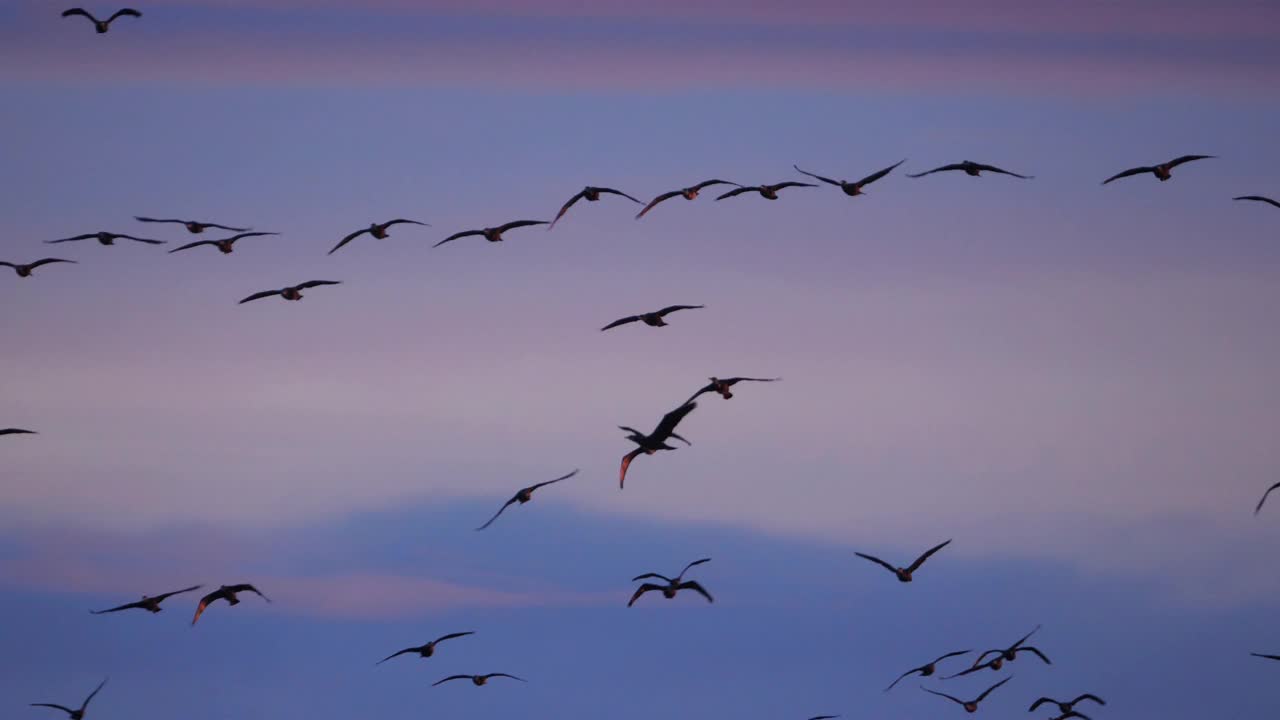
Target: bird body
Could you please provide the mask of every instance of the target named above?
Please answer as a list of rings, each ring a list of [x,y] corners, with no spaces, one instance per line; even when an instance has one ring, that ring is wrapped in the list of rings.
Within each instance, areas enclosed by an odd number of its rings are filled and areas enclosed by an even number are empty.
[[[1140,174],[1151,173],[1162,182],[1170,180],[1172,169],[1182,164],[1196,160],[1213,158],[1216,156],[1206,155],[1184,155],[1169,161],[1152,166],[1142,166],[1129,169],[1116,174],[1103,181],[1103,186],[1115,180]]]
[[[64,11],[61,15],[63,18],[76,16],[81,16],[87,18],[94,24],[95,30],[98,34],[104,34],[108,32],[112,23],[119,17],[132,17],[139,18],[143,15],[138,11],[130,8],[125,8],[117,11],[106,20],[100,20],[84,9],[78,8],[75,8]]]
[[[76,261],[57,258],[46,258],[27,264],[22,264],[0,261],[0,266],[6,266],[12,268],[20,278],[30,277],[35,269],[47,264],[58,263],[67,263],[76,264]]]

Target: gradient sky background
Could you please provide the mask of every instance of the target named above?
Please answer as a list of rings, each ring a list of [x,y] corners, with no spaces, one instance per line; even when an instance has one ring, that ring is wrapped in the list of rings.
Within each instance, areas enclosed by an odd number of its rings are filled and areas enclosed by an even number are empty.
[[[1036,625],[1051,667],[1026,659],[980,712],[988,720],[1024,717],[1034,697],[1093,691],[1110,701],[1093,718],[1263,718],[1280,712],[1280,666],[1247,655],[1280,650],[1279,506],[1255,519],[1251,507],[1279,469],[1280,210],[1230,197],[1280,194],[1279,5],[1262,2],[943,2],[515,0],[166,0],[101,36],[45,0],[0,2],[1,259],[76,258],[23,281],[0,272],[0,424],[41,430],[0,444],[0,700],[5,718],[57,717],[27,702],[76,703],[106,674],[93,718],[610,717],[958,717],[962,711],[906,682],[888,696],[879,691],[900,672],[949,650],[1006,645]],[[853,200],[831,187],[721,202],[672,200],[638,223],[625,199],[578,205],[554,231],[514,231],[501,246],[475,239],[429,248],[454,230],[551,215],[587,182],[646,197],[714,176],[751,184],[797,178],[792,163],[835,177],[858,178],[905,157],[904,167]],[[711,375],[783,375],[783,383],[746,387],[730,403],[708,396],[682,427],[694,447],[635,462],[625,492],[615,486],[623,423],[648,429]],[[234,254],[89,244],[46,246],[40,241],[103,229],[187,242],[179,228],[134,224],[133,214],[202,218],[285,233],[241,242]],[[253,581],[277,602],[215,607],[191,630],[194,597],[173,598],[162,615],[85,613],[189,584]],[[625,603],[638,572],[671,572],[702,555],[715,560],[696,571],[718,600]],[[852,555],[856,549],[904,561],[944,538],[956,539],[909,587]],[[1161,183],[1148,176],[1099,187],[1115,171],[1188,153],[1217,154]],[[609,319],[674,303],[706,303],[666,327],[597,331]],[[235,304],[249,293],[318,277],[344,281],[295,303]],[[433,224],[324,254],[346,232],[400,215]],[[581,474],[473,532],[515,489],[579,467]],[[967,157],[1037,177],[903,176]],[[392,651],[455,630],[477,630],[429,659],[372,664]],[[428,686],[449,673],[497,671],[522,675],[530,684]],[[976,696],[994,674],[929,686]]]

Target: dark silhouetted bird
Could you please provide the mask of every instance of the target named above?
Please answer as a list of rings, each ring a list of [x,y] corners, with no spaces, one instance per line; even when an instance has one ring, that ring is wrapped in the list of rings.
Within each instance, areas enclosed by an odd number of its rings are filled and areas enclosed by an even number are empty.
[[[698,184],[658,195],[654,198],[636,215],[636,219],[640,219],[657,205],[669,199],[680,196],[689,201],[696,199],[702,190],[708,187],[718,185],[732,185],[738,187],[743,187],[733,182],[716,179],[711,179]]]
[[[453,680],[466,679],[470,680],[475,686],[482,686],[486,684],[489,679],[496,677],[503,677],[513,679],[524,682],[528,682],[521,678],[505,673],[491,673],[483,675],[467,675],[463,674],[450,676],[433,683],[433,687]]]
[[[24,278],[30,277],[35,269],[44,265],[55,263],[69,263],[76,264],[76,261],[54,258],[46,258],[27,264],[18,264],[4,261],[0,261],[0,266],[6,266],[14,269],[17,275]]]
[[[803,174],[828,184],[840,187],[845,194],[852,197],[862,195],[864,187],[884,177],[904,162],[904,160],[878,171],[855,182],[827,178],[801,169],[793,164],[794,169]]]
[[[942,679],[949,679],[966,675],[976,672],[982,669],[1000,670],[1005,662],[1014,662],[1019,652],[1031,652],[1039,657],[1048,665],[1052,662],[1038,649],[1023,644],[1042,627],[1038,625],[1008,648],[988,650],[984,652],[976,658],[970,669]],[[995,654],[995,657],[989,662],[984,662],[988,656]]]
[[[939,692],[925,688],[920,688],[927,692],[950,700],[960,705],[969,713],[973,713],[977,711],[979,703],[981,702],[996,689],[1011,680],[1012,676],[998,682],[986,690],[974,700],[964,701],[948,694]]]
[[[600,331],[605,331],[619,326],[639,321],[652,327],[659,327],[666,326],[665,316],[673,312],[690,309],[700,309],[706,307],[702,305],[672,305],[658,311],[625,317],[614,321],[603,327]]]
[[[1233,200],[1240,201],[1242,200],[1247,201],[1253,201],[1265,203],[1280,208],[1280,202],[1269,197],[1254,195],[1242,196],[1234,197]]]
[[[370,234],[374,239],[386,239],[389,235],[388,229],[393,226],[399,224],[412,224],[422,226],[430,226],[426,223],[402,218],[393,220],[383,223],[373,223],[367,228],[362,229],[345,236],[328,254],[332,254],[342,247],[350,242],[354,239],[366,233]]]
[[[768,200],[774,200],[778,199],[778,192],[783,189],[791,187],[817,187],[816,185],[808,183],[792,181],[769,185],[747,186],[740,186],[721,195],[716,198],[717,201],[750,192],[758,193],[762,197]]]
[[[232,227],[216,223],[192,221],[177,219],[159,219],[139,216],[135,216],[135,220],[146,223],[155,223],[178,224],[182,225],[190,234],[201,234],[206,230],[211,228],[224,230],[229,232],[238,233],[248,232],[251,228]]]
[[[760,378],[744,377],[722,378],[711,377],[709,383],[700,389],[685,402],[691,402],[702,394],[713,392],[717,393],[727,400],[732,398],[733,394],[731,388],[738,383],[743,381],[754,382],[773,382],[781,380],[781,378]]]
[[[90,233],[62,239],[43,241],[47,244],[54,244],[79,241],[92,239],[98,241],[101,245],[108,246],[114,245],[116,239],[122,239],[130,240],[141,243],[157,245],[166,243],[166,241],[155,240],[135,237],[130,235],[107,232]]]
[[[1105,701],[1095,695],[1089,693],[1085,693],[1080,695],[1073,700],[1064,702],[1045,697],[1041,697],[1030,706],[1029,712],[1033,712],[1043,704],[1051,704],[1056,705],[1061,715],[1064,716],[1074,712],[1074,706],[1084,701],[1088,700],[1104,706],[1106,705]]]
[[[1121,172],[1103,181],[1103,186],[1115,180],[1140,174],[1151,173],[1161,181],[1166,181],[1171,178],[1171,170],[1182,164],[1201,159],[1208,159],[1216,157],[1208,155],[1185,155],[1167,162],[1152,166],[1135,167]]]
[[[446,640],[467,636],[475,633],[471,631],[462,632],[447,634],[425,644],[420,646],[406,648],[388,656],[375,664],[381,664],[389,660],[399,656],[412,653],[416,653],[423,659],[431,657],[434,655],[437,644]]]
[[[583,199],[589,202],[595,202],[600,200],[601,194],[614,194],[628,199],[638,204],[642,204],[641,201],[621,191],[615,189],[602,187],[587,186],[564,204],[548,227],[549,231],[559,221],[574,204]]]
[[[526,220],[520,220],[507,223],[500,226],[456,233],[437,243],[432,247],[437,247],[461,238],[472,236],[480,236],[491,242],[500,242],[504,239],[503,234],[513,229],[524,227],[551,224],[546,221]]]
[[[193,242],[168,251],[170,254],[189,249],[202,246],[215,246],[222,254],[229,254],[233,252],[235,243],[239,240],[250,237],[277,235],[280,233],[272,232],[245,232],[224,239],[214,240],[205,240]]]
[[[666,584],[643,583],[635,592],[628,602],[627,607],[631,607],[644,594],[651,591],[661,591],[666,600],[674,598],[680,590],[688,589],[700,594],[709,602],[714,602],[712,597],[697,581],[683,581],[683,576],[693,567],[710,561],[712,558],[703,558],[689,563],[673,579],[659,573],[646,573],[633,578],[633,582],[651,578],[662,579]]]
[[[907,583],[912,582],[914,573],[935,553],[948,545],[951,541],[950,539],[925,552],[908,567],[904,568],[897,568],[879,558],[859,552],[854,553],[859,557],[880,565],[892,572],[900,582]]]
[[[905,672],[892,682],[883,692],[887,692],[897,685],[901,680],[913,674],[919,673],[921,677],[929,677],[934,675],[937,670],[937,664],[943,660],[962,655],[972,652],[972,650],[965,650],[947,653],[924,665],[909,670]]]
[[[107,679],[104,679],[84,701],[78,709],[73,709],[56,704],[48,703],[32,703],[31,706],[36,707],[46,707],[61,710],[69,715],[70,720],[83,720],[86,710],[92,700],[107,683]]]
[[[477,531],[485,529],[489,526],[510,506],[515,503],[523,504],[528,502],[532,499],[532,495],[535,490],[544,486],[553,484],[572,477],[578,473],[577,468],[570,473],[562,476],[555,479],[535,484],[521,489],[510,499],[485,523],[476,529]]]
[[[340,281],[313,280],[298,285],[276,290],[258,292],[239,301],[240,305],[251,301],[273,296],[280,295],[283,299],[293,301],[301,300],[304,297],[300,291],[306,289],[319,286],[341,284]]]
[[[80,8],[74,8],[64,11],[61,15],[63,18],[76,16],[81,16],[90,20],[94,25],[95,29],[98,34],[104,34],[108,32],[111,24],[119,17],[129,17],[140,18],[142,15],[139,11],[128,8],[120,9],[113,14],[105,21],[99,20],[91,14],[85,10]]]
[[[628,433],[628,439],[637,444],[637,448],[630,452],[622,458],[620,470],[620,490],[623,486],[628,468],[632,461],[642,453],[651,455],[660,450],[675,450],[666,441],[673,438],[689,444],[688,440],[675,433],[675,428],[683,418],[696,408],[696,403],[688,402],[664,415],[652,434],[646,435],[628,426],[618,426]]]
[[[990,165],[966,160],[959,163],[954,163],[916,174],[908,174],[908,177],[917,178],[940,172],[955,171],[961,171],[973,177],[980,177],[980,172],[989,172],[1008,175],[1022,179],[1032,179],[1033,177],[1012,172]]]
[[[129,603],[105,610],[99,611],[90,611],[91,614],[104,614],[117,612],[130,609],[144,609],[151,613],[159,613],[162,609],[160,605],[164,600],[172,596],[194,591],[202,587],[200,584],[183,589],[154,596],[143,596],[141,600]]]
[[[252,585],[247,583],[228,586],[224,585],[203,597],[200,601],[192,621],[193,627],[209,605],[219,600],[225,600],[229,605],[234,606],[240,603],[237,594],[247,592],[254,593],[269,603],[270,599]]]
[[[1280,481],[1267,489],[1255,508],[1255,516],[1259,514],[1270,494],[1274,491],[1280,488]]]

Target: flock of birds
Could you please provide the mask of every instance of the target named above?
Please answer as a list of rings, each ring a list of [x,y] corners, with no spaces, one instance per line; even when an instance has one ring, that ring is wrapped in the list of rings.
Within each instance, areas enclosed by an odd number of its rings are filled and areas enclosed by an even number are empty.
[[[564,203],[552,220],[518,220],[499,225],[454,233],[435,243],[434,248],[468,237],[481,237],[490,242],[502,242],[504,234],[516,229],[544,225],[550,230],[580,201],[596,202],[606,195],[616,196],[642,206],[635,219],[641,219],[664,201],[679,197],[692,202],[706,187],[731,186],[716,201],[751,193],[776,201],[782,189],[820,187],[814,183],[793,181],[748,186],[717,178],[659,194],[647,203],[615,188],[586,186]],[[697,407],[696,398],[712,392],[727,400],[735,396],[731,389],[743,382],[775,382],[782,378],[711,377],[709,383],[661,418],[654,430],[646,434],[632,427],[620,426],[635,447],[621,458],[618,487],[623,488],[629,466],[639,456],[678,449],[670,441],[690,442],[676,432],[677,425]],[[180,225],[193,236],[217,229],[234,234],[224,238],[201,240],[175,247],[170,254],[209,245],[226,255],[232,253],[238,240],[280,234],[211,222],[137,216],[139,223]],[[688,571],[711,560],[705,557],[691,562],[673,577],[653,572],[637,575],[632,582],[642,582],[626,604],[631,607],[646,594],[659,591],[666,600],[674,599],[681,590],[691,591],[711,603],[715,599],[699,581],[684,579]],[[981,652],[968,667],[940,678],[947,681],[988,670],[997,672],[1026,652],[1051,665],[1045,652],[1026,644],[1039,626],[1011,645]],[[238,606],[240,594],[251,593],[270,603],[270,599],[251,583],[224,585],[200,598],[191,621],[192,627],[215,601]],[[911,583],[925,562],[952,542],[948,540],[927,550],[904,568],[860,551],[854,554],[891,572],[900,583]],[[1152,173],[1161,182],[1171,179],[1173,169],[1185,163],[1216,157],[1209,155],[1183,155],[1167,162],[1127,169],[1102,181],[1104,185],[1123,178]],[[844,194],[853,197],[864,194],[864,188],[892,173],[905,159],[855,181],[836,180],[793,167],[804,176],[841,189]],[[1083,693],[1066,702],[1041,696],[1028,707],[1031,713],[1048,704],[1056,710],[1056,720],[1088,717],[1075,708],[1085,701],[1103,706],[1107,703],[1092,693]],[[912,179],[953,170],[976,178],[985,172],[1025,179],[1034,177],[967,160],[908,175]],[[396,225],[429,226],[417,220],[399,218],[371,225],[346,235],[329,251],[331,255],[363,235],[385,240]],[[637,322],[662,328],[671,313],[705,307],[679,304],[614,320],[603,327],[602,331]],[[137,609],[159,614],[165,600],[203,588],[199,584],[90,613],[97,615]],[[159,246],[167,241],[113,232],[99,231],[44,242],[58,244],[91,240],[108,247],[121,240]],[[476,530],[488,529],[509,507],[531,502],[534,491],[575,477],[578,469],[560,477],[521,488]],[[292,301],[302,300],[304,290],[341,283],[333,280],[312,280],[295,285],[254,293],[240,300],[240,304],[275,296]],[[912,674],[926,679],[937,675],[939,664],[975,651],[951,651],[901,674],[885,689],[887,693]],[[83,17],[92,22],[98,34],[108,33],[113,22],[122,17],[140,18],[143,13],[126,7],[101,20],[82,8],[63,11],[62,17]],[[1011,680],[1011,675],[989,686],[969,701],[931,688],[920,688],[974,713],[983,701]],[[474,635],[474,631],[448,633],[425,644],[401,649],[375,664],[413,653],[423,659],[433,657],[440,642]],[[106,684],[105,678],[76,709],[53,703],[32,703],[34,707],[52,708],[66,713],[71,720],[83,720],[88,706]],[[495,677],[527,682],[506,672],[479,674],[454,674],[434,682],[433,686],[464,679],[480,687]],[[24,279],[46,265],[78,261],[51,257],[27,263],[0,262]],[[1244,195],[1233,200],[1260,202],[1280,208],[1280,201],[1260,195]],[[1254,510],[1259,515],[1272,492],[1280,488],[1280,481],[1267,488]],[[30,429],[2,428],[0,436],[37,434]],[[1280,655],[1250,653],[1256,657],[1280,662]],[[819,715],[808,720],[830,720],[839,716]]]

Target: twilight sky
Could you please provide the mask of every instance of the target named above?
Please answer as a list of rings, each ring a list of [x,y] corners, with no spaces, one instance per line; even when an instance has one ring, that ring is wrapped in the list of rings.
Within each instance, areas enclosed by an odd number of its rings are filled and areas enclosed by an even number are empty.
[[[57,718],[29,702],[77,703],[107,674],[112,680],[91,708],[94,719],[445,716],[805,718],[818,713],[925,720],[964,712],[908,683],[880,692],[900,672],[950,650],[1007,645],[1033,627],[1052,667],[1025,657],[979,713],[989,720],[1020,718],[1038,695],[1102,694],[1094,719],[1260,718],[1280,711],[1279,666],[1247,655],[1278,652],[1280,504],[1253,518],[1252,506],[1279,469],[1280,211],[1233,195],[1280,195],[1279,5],[1262,2],[896,2],[708,0],[166,0],[100,35],[47,0],[0,1],[0,260],[77,259],[22,280],[0,267],[0,426],[33,427],[41,435],[0,439],[0,704],[5,718]],[[638,223],[626,199],[578,204],[554,230],[516,230],[499,246],[473,238],[430,249],[453,231],[552,215],[583,184],[609,185],[643,198],[715,176],[750,184],[799,179],[791,165],[853,180],[906,157],[903,167],[854,200],[829,187],[784,192],[781,200],[669,201]],[[680,429],[695,445],[634,462],[625,492],[615,487],[623,424],[648,429],[713,374],[785,377],[702,402]],[[187,243],[180,228],[135,224],[132,215],[192,217],[284,233],[240,242],[235,252],[41,242],[103,229]],[[193,596],[170,599],[166,612],[90,616],[85,612],[196,583],[254,582],[276,601],[213,606],[192,630]],[[718,600],[648,598],[626,610],[633,574],[674,571],[703,555],[715,559],[694,571]],[[855,549],[903,562],[945,538],[955,539],[909,586],[855,557]],[[674,303],[706,304],[663,327],[599,331],[608,320]],[[1191,152],[1221,157],[1180,167],[1166,184],[1146,175],[1100,187],[1111,173]],[[235,303],[251,292],[318,278],[344,281],[294,302]],[[904,176],[966,157],[1037,177]],[[576,469],[582,472],[473,533],[516,489]],[[431,657],[372,664],[392,651],[456,630],[477,630]],[[397,216],[433,224],[402,227],[325,254],[346,232]],[[529,684],[429,686],[448,674],[499,671],[529,678]],[[987,673],[928,687],[973,697],[999,676]]]

